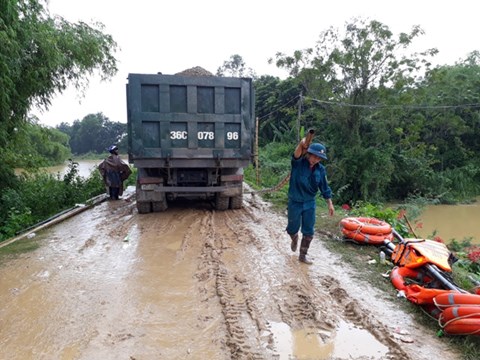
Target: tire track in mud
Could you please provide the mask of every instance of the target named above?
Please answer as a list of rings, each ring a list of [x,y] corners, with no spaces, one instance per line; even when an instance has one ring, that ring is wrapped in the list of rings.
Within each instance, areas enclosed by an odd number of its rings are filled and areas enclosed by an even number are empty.
[[[239,238],[233,235],[228,225],[224,225],[226,218],[225,213],[210,212],[203,218],[202,237],[205,241],[203,250],[201,255],[202,261],[198,269],[202,272],[197,276],[204,284],[212,287],[209,292],[213,291],[221,306],[227,337],[225,345],[229,348],[232,359],[239,359],[244,358],[261,360],[265,358],[258,341],[260,337],[259,330],[262,326],[258,320],[258,313],[245,288],[245,279],[231,272],[222,259],[223,252],[228,248],[227,242],[236,242],[240,243]]]
[[[266,203],[252,201],[246,196],[244,209],[219,212],[210,209],[210,203],[180,208],[171,207],[166,212],[137,215],[134,203],[114,202],[106,203],[54,229],[40,257],[32,259],[25,257],[11,270],[24,273],[23,279],[11,275],[7,292],[2,299],[10,308],[16,305],[21,296],[29,304],[24,294],[46,284],[47,303],[58,304],[49,311],[44,305],[41,315],[49,325],[30,338],[22,335],[37,327],[38,320],[26,326],[12,320],[12,327],[19,335],[19,340],[10,340],[9,347],[3,347],[3,354],[13,354],[25,340],[26,348],[58,354],[63,347],[77,353],[77,359],[95,358],[116,359],[124,357],[143,359],[173,358],[252,359],[306,358],[279,344],[279,330],[290,329],[293,345],[295,336],[318,336],[321,345],[332,345],[341,319],[364,329],[391,350],[384,359],[429,359],[430,353],[444,359],[455,358],[440,352],[443,348],[418,342],[404,348],[392,331],[399,323],[387,323],[385,313],[376,312],[381,306],[373,305],[370,298],[357,296],[356,291],[366,289],[346,280],[346,268],[338,269],[333,258],[317,261],[310,267],[298,263],[298,252],[294,255],[289,248],[289,239],[284,230],[286,218],[272,211]],[[327,255],[322,246],[314,243],[312,255]],[[40,303],[42,296],[31,300],[32,310]],[[425,334],[419,331],[414,334],[420,339]],[[130,243],[121,241],[130,234]],[[30,266],[26,271],[24,260]]]
[[[329,340],[328,336],[335,328],[335,317],[330,315],[331,311],[328,307],[324,306],[326,294],[319,291],[319,287],[312,286],[308,274],[303,270],[308,269],[298,262],[297,253],[290,256],[285,255],[285,248],[290,244],[285,242],[286,236],[283,227],[270,227],[260,226],[254,229],[255,233],[250,235],[256,240],[255,244],[263,244],[264,241],[258,239],[275,239],[270,244],[271,260],[277,258],[286,258],[284,269],[278,269],[284,271],[287,275],[280,274],[274,275],[279,281],[280,286],[276,286],[271,293],[276,300],[277,306],[281,315],[281,319],[293,329],[316,328],[320,330],[321,337],[325,341]],[[258,207],[260,214],[256,215],[256,211],[246,207],[244,213],[246,215],[257,223],[262,224],[260,218],[264,218],[270,216],[263,205]],[[249,221],[243,221],[238,224],[243,227]],[[274,261],[270,261],[271,267],[275,267]],[[252,232],[252,228],[247,230]]]
[[[269,295],[274,301],[276,307],[281,315],[281,320],[293,329],[305,329],[316,328],[320,330],[323,340],[328,340],[328,335],[335,329],[335,318],[329,315],[330,310],[323,305],[325,295],[310,285],[309,277],[305,275],[303,265],[299,264],[296,255],[286,256],[284,250],[287,244],[281,242],[285,237],[284,231],[281,227],[269,228],[261,225],[253,229],[244,225],[249,223],[248,218],[243,221],[230,222],[237,225],[233,232],[244,232],[248,233],[253,243],[261,253],[268,265],[257,265],[257,269],[272,269],[267,272],[268,277],[263,276],[268,283]],[[252,219],[260,219],[251,211],[246,209],[242,214]],[[264,212],[261,217],[268,216]],[[257,273],[257,277],[262,276]],[[284,259],[284,261],[277,260]]]
[[[208,208],[192,209],[172,209],[162,214],[160,222],[157,214],[146,215],[157,232],[169,237],[175,234],[177,228],[182,229],[180,248],[176,252],[176,262],[189,259],[193,250],[198,262],[197,272],[193,276],[198,280],[198,293],[206,309],[199,319],[205,329],[217,329],[212,340],[233,359],[280,359],[274,323],[286,323],[293,332],[298,330],[317,335],[325,345],[333,340],[339,319],[343,319],[367,331],[390,350],[384,359],[412,359],[395,340],[390,330],[376,318],[374,313],[364,309],[359,302],[352,298],[333,276],[328,275],[327,269],[317,262],[312,268],[298,263],[297,254],[292,254],[288,249],[289,241],[285,233],[282,216],[272,212],[267,205],[261,203],[254,206],[246,206],[242,209],[220,212]]]
[[[254,201],[240,209],[221,212],[206,208],[174,211],[172,215],[162,221],[159,231],[174,231],[164,222],[178,222],[181,216],[184,230],[182,246],[177,253],[177,260],[187,260],[195,248],[198,271],[193,275],[198,280],[198,294],[205,309],[200,320],[205,329],[215,329],[216,336],[212,339],[232,359],[278,359],[286,355],[293,359],[297,358],[292,349],[289,354],[279,352],[286,349],[278,343],[278,325],[286,324],[294,336],[314,335],[319,339],[319,346],[330,346],[335,340],[340,323],[352,324],[368,333],[387,348],[382,358],[390,360],[403,359],[415,359],[392,333],[392,329],[349,293],[352,289],[342,287],[341,282],[334,277],[338,270],[333,270],[319,259],[312,268],[298,263],[298,253],[290,253],[288,237],[285,232],[286,219],[260,202]],[[312,254],[324,256],[321,244],[314,244]]]
[[[184,234],[180,248],[176,256],[177,262],[184,260],[187,252],[191,247],[191,240],[196,241],[196,235],[195,233],[205,215],[205,210],[198,210],[203,212],[201,216],[198,216],[197,211],[191,211],[187,214],[181,217],[181,221],[188,224],[187,229]]]
[[[331,336],[335,329],[339,317],[352,323],[361,328],[365,329],[389,349],[385,359],[412,359],[390,335],[390,330],[373,316],[370,312],[362,308],[358,302],[352,299],[333,277],[329,276],[318,275],[318,268],[313,271],[306,271],[293,255],[285,265],[291,275],[283,279],[283,286],[270,290],[281,314],[281,320],[293,329],[314,329],[325,343],[331,340]],[[281,227],[268,228],[260,227],[253,230],[257,233],[251,235],[253,239],[281,239],[287,237]],[[262,206],[250,207],[243,210],[243,215],[257,223],[262,224],[259,219],[269,215]],[[272,241],[273,249],[269,250],[275,252],[277,257],[285,257],[285,248],[287,244],[281,241]],[[249,220],[235,222],[236,231],[245,224],[249,224]],[[296,276],[299,281],[292,281]]]
[[[326,343],[335,328],[335,319],[328,308],[323,305],[324,296],[308,285],[308,278],[303,275],[298,263],[282,253],[281,246],[271,240],[279,237],[278,229],[273,230],[265,229],[258,233],[248,226],[257,216],[251,212],[243,209],[230,212],[213,212],[204,220],[202,237],[205,241],[198,278],[205,284],[212,281],[214,293],[221,305],[227,336],[226,345],[229,349],[233,359],[256,359],[279,358],[275,345],[274,333],[270,322],[284,322],[292,329],[314,329]],[[231,266],[235,263],[242,266]],[[231,259],[234,252],[235,259]]]

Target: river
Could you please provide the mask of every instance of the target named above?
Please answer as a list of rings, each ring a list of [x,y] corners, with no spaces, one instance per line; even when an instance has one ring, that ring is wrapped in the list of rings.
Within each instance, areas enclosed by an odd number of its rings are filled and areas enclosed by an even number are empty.
[[[97,171],[97,166],[104,160],[98,159],[96,160],[78,160],[74,161],[79,164],[78,165],[79,176],[86,178],[90,175],[92,171]],[[63,176],[68,170],[68,162],[62,165],[53,166],[46,169],[49,173],[59,173]]]
[[[472,244],[480,244],[480,229],[477,225],[480,218],[480,197],[477,202],[470,204],[448,205],[433,205],[427,206],[420,216],[417,223],[421,228],[417,227],[415,231],[419,237],[431,238],[434,231],[436,231],[436,235],[448,243],[453,239],[460,241],[466,238],[472,238]]]
[[[90,172],[97,171],[98,165],[104,160],[100,159],[97,159],[95,160],[74,160],[78,165],[79,176],[86,178],[92,173]],[[50,173],[55,174],[59,173],[62,177],[68,170],[69,161],[68,161],[63,164],[44,168],[42,169]],[[20,174],[22,171],[22,169],[18,168],[14,170],[16,174]]]

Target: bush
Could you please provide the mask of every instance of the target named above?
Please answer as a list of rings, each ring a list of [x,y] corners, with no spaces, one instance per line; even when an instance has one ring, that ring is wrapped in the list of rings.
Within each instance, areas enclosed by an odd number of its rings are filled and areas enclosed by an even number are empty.
[[[23,230],[79,203],[83,203],[93,197],[105,192],[103,181],[98,171],[93,171],[88,178],[84,179],[78,175],[78,164],[70,160],[69,169],[63,177],[42,172],[36,172],[29,174],[24,174],[19,177],[15,187],[8,188],[3,193],[0,199],[0,241],[14,236]]]

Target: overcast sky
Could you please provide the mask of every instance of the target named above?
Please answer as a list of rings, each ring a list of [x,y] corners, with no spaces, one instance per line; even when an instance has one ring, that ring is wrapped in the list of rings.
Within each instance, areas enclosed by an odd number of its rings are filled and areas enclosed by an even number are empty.
[[[54,99],[48,112],[33,111],[43,125],[55,126],[62,122],[70,123],[89,114],[101,112],[112,121],[126,122],[125,84],[128,73],[154,73],[173,74],[192,67],[200,66],[213,73],[232,55],[239,54],[250,68],[258,75],[265,74],[286,77],[286,73],[267,63],[268,59],[274,57],[277,52],[289,54],[296,50],[314,46],[321,32],[332,26],[341,28],[354,17],[378,20],[388,26],[394,33],[409,32],[414,25],[420,25],[426,33],[414,42],[418,50],[435,47],[441,52],[435,57],[438,64],[453,64],[473,50],[480,50],[476,1],[464,0],[449,1],[443,0],[404,0],[398,1],[376,0],[338,0],[332,1],[308,0],[246,0],[240,1],[214,0],[49,0],[50,15],[59,15],[72,22],[83,21],[89,23],[97,20],[106,26],[104,32],[111,34],[120,47],[117,57],[119,70],[117,76],[108,82],[102,82],[97,78],[91,78],[89,88],[82,99],[74,89],[69,89]]]

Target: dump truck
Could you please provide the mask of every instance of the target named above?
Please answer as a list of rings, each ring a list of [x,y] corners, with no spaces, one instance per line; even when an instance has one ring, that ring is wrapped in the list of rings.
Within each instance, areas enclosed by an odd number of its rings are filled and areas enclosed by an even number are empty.
[[[254,92],[251,78],[221,77],[187,70],[174,75],[129,73],[126,87],[127,99],[128,161],[137,169],[136,198],[138,213],[160,212],[167,209],[168,203],[179,197],[203,199],[210,199],[217,210],[237,209],[242,207],[243,197],[243,170],[253,161],[253,144],[255,135],[254,112]]]

